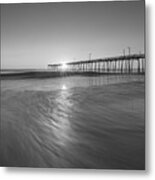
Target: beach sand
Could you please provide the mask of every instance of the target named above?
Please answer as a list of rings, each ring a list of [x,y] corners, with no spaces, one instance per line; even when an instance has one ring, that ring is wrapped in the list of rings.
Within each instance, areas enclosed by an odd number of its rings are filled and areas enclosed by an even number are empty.
[[[77,87],[64,90],[46,91],[41,91],[27,90],[23,91],[5,90],[2,89],[1,108],[1,159],[0,166],[39,167],[78,168],[130,169],[145,169],[145,128],[144,105],[144,82],[130,82],[96,87]]]

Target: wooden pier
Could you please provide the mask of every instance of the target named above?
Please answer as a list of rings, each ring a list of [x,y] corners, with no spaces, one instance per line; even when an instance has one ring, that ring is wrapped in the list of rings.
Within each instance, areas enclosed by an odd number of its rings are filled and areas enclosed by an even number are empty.
[[[105,58],[79,61],[73,62],[69,62],[65,64],[65,68],[63,68],[63,64],[49,64],[48,67],[50,70],[50,71],[54,72],[73,73],[81,73],[104,74],[141,74],[145,73],[145,55],[143,54],[134,54],[130,55]]]

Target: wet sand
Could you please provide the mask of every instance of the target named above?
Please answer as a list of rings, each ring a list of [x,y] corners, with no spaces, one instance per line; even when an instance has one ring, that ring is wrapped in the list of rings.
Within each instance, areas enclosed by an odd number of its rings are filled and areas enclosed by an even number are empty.
[[[84,87],[80,87],[51,91],[38,91],[32,90],[18,91],[2,89],[1,110],[1,166],[51,167],[66,168],[88,168],[121,169],[145,169],[145,144],[144,99],[144,82],[130,82],[126,83],[114,84],[104,86]]]

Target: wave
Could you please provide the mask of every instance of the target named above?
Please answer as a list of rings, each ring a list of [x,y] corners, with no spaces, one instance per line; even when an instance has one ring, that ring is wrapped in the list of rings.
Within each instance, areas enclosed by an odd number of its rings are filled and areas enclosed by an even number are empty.
[[[0,77],[1,75],[1,79],[20,79],[35,78],[35,79],[38,78],[45,78],[58,77],[62,74],[58,72],[53,72],[46,70],[48,71],[42,70],[43,71],[34,70],[36,71],[32,70],[20,70],[18,71],[5,71],[1,72]]]

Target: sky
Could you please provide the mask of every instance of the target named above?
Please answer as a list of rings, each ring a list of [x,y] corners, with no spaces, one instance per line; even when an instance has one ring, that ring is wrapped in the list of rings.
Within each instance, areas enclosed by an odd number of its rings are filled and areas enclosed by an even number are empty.
[[[5,4],[1,5],[1,69],[14,69],[22,68],[26,69],[31,68],[47,68],[47,64],[84,60],[89,59],[89,53],[91,53],[91,59],[118,56],[123,54],[123,49],[125,49],[128,55],[128,47],[131,47],[131,53],[135,53],[144,52],[144,37],[145,33],[144,28],[144,0],[140,0],[138,1],[122,1],[93,2],[65,3],[17,4]]]

